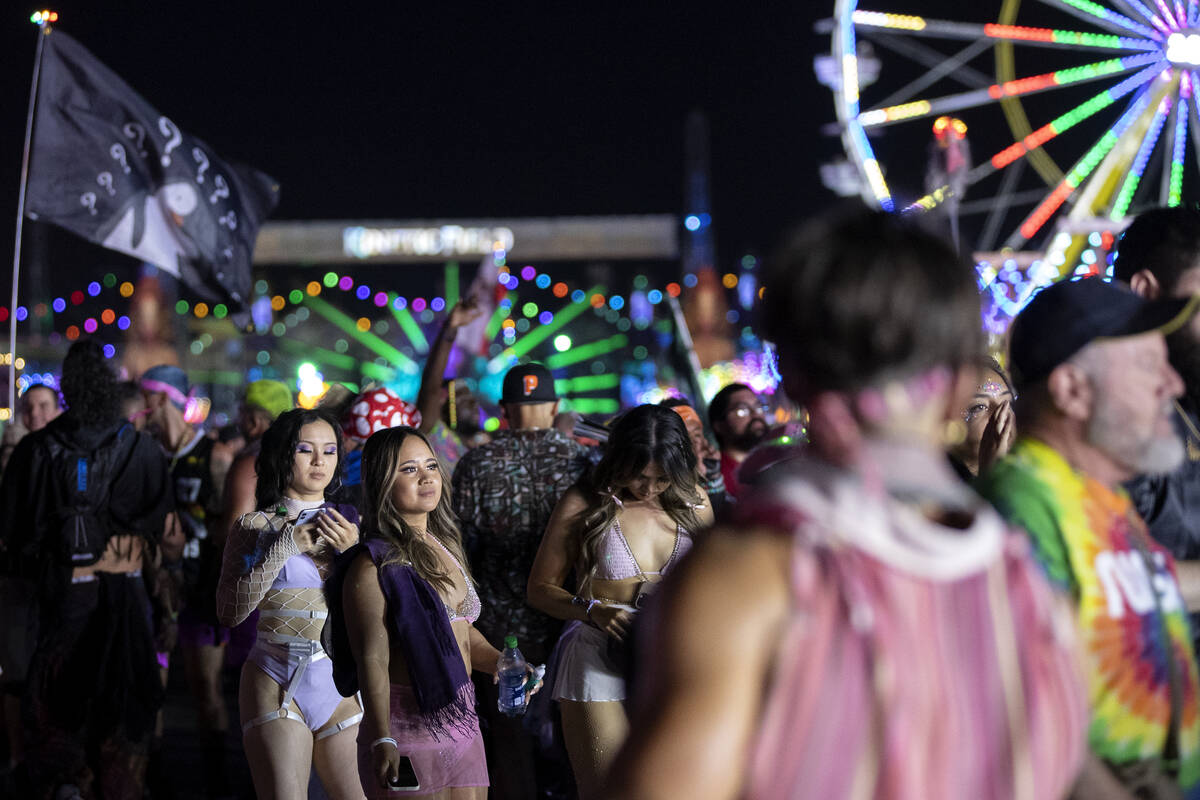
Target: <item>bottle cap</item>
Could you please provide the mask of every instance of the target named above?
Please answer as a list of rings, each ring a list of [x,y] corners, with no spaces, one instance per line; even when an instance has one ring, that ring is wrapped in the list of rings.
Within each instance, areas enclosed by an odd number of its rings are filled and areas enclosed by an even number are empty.
[[[505,648],[512,649],[516,649],[518,645],[518,641],[516,636],[510,634],[505,637],[504,642]]]

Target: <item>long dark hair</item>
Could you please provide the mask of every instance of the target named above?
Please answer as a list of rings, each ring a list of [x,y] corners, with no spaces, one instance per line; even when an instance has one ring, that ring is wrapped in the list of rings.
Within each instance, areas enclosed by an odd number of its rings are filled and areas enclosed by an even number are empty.
[[[433,547],[404,520],[392,499],[392,490],[395,485],[401,448],[408,438],[415,436],[425,443],[437,458],[427,438],[414,427],[398,426],[376,432],[369,437],[363,449],[361,466],[364,497],[362,512],[363,537],[374,536],[387,540],[392,549],[381,566],[397,563],[409,563],[422,578],[441,591],[449,592],[454,586],[449,574],[443,570],[442,563]],[[456,518],[451,509],[450,479],[441,460],[437,459],[441,482],[441,493],[437,506],[428,515],[426,533],[436,538],[457,560],[472,581]]]
[[[342,433],[335,417],[325,409],[306,409],[298,408],[281,413],[263,435],[256,463],[257,479],[255,495],[257,507],[263,510],[272,508],[280,502],[291,482],[295,453],[302,427],[313,422],[321,421],[330,425],[336,438],[337,446],[337,462],[331,481],[324,491],[327,498],[337,489],[341,482],[343,449]]]
[[[698,485],[700,480],[695,452],[685,425],[677,413],[665,407],[647,404],[635,407],[620,418],[613,429],[604,456],[594,469],[585,495],[589,505],[576,517],[585,578],[589,583],[601,556],[599,543],[618,515],[619,508],[616,493],[636,479],[651,462],[658,464],[671,484],[658,498],[663,509],[675,523],[691,533],[697,532],[701,524],[695,510],[705,501]]]
[[[91,339],[83,339],[72,344],[64,359],[62,368],[61,389],[68,415],[85,427],[111,422],[118,418],[117,377],[107,360],[99,343]]]

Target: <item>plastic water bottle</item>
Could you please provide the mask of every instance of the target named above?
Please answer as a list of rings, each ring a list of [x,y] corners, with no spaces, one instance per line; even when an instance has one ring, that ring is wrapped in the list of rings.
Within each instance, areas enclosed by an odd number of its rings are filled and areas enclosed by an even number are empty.
[[[527,679],[525,659],[518,647],[517,636],[507,635],[504,641],[505,646],[498,661],[499,689],[498,710],[509,716],[523,715],[526,710],[525,684]]]

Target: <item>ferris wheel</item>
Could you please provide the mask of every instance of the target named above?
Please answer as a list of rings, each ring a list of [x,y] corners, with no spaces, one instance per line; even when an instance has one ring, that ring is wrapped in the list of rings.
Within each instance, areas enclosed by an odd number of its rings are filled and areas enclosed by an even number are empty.
[[[975,17],[969,20],[927,17],[911,11],[930,9],[929,0],[867,0],[884,8],[861,9],[857,0],[836,0],[830,27],[835,105],[842,146],[857,174],[859,192],[867,202],[885,209],[947,213],[957,227],[960,215],[974,215],[963,249],[1039,251],[1054,265],[1045,283],[1067,268],[1103,233],[1107,246],[1129,215],[1151,205],[1179,205],[1200,188],[1200,97],[1200,0],[1041,0],[1022,10],[1020,0],[978,4],[943,3],[953,16]]]

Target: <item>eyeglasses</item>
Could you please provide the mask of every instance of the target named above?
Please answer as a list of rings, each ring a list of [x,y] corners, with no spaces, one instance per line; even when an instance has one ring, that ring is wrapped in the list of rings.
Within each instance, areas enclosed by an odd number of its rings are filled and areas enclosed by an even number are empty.
[[[758,405],[738,404],[730,408],[728,413],[738,418],[745,418],[756,415],[766,417],[769,412],[769,407],[765,405]]]

